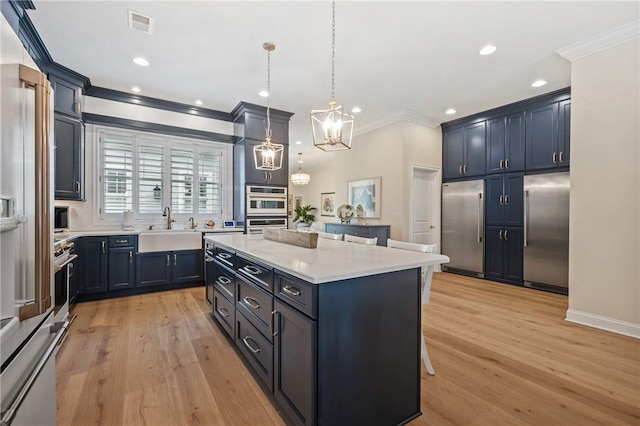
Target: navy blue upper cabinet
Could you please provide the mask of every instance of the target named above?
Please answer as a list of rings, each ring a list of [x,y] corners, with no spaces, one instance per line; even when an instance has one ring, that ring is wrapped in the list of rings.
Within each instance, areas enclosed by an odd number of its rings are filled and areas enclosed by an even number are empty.
[[[571,100],[567,100],[559,102],[559,148],[558,161],[561,166],[568,166],[570,162],[570,126],[571,104]]]
[[[51,81],[54,92],[54,112],[80,119],[82,114],[81,109],[81,101],[82,87],[78,84],[59,77],[49,73],[49,78]]]
[[[483,121],[478,123],[474,123],[463,127],[447,131],[443,135],[443,162],[444,168],[443,173],[445,179],[450,179],[474,176],[480,176],[485,174],[485,159],[486,123]]]
[[[570,100],[567,100],[546,105],[526,112],[526,170],[544,169],[569,166],[569,138],[570,116]]]
[[[495,175],[486,177],[486,216],[485,220],[487,226],[523,226],[523,173],[513,173],[515,174]]]
[[[83,181],[83,144],[84,124],[79,120],[74,119],[55,113],[54,124],[55,164],[55,199],[74,200],[84,200]]]
[[[524,171],[525,161],[525,121],[524,112],[522,112],[487,121],[487,173],[498,173],[512,171]]]

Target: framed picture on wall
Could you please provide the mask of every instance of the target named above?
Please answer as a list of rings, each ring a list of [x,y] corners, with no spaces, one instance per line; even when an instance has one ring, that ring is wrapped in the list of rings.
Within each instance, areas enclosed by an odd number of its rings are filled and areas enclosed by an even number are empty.
[[[297,196],[296,198],[295,196],[294,208],[297,208],[302,207],[302,198],[301,196]]]
[[[354,207],[355,210],[360,203],[365,211],[367,218],[381,218],[381,177],[376,177],[374,178],[350,181],[348,183],[348,203]]]
[[[328,193],[321,193],[321,204],[320,202],[321,210],[321,216],[335,216],[335,192]]]
[[[291,194],[290,193],[287,197],[287,207],[288,217],[293,217],[293,208],[294,210],[293,203],[293,195]]]

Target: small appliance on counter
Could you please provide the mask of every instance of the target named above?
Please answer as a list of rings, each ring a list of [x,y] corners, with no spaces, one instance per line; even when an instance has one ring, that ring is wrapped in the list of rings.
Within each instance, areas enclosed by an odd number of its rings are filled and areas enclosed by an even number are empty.
[[[69,206],[54,206],[54,232],[59,233],[67,231],[69,228]]]
[[[122,230],[126,231],[130,231],[134,230],[133,221],[133,212],[130,210],[126,210],[128,211],[123,211],[123,221]]]

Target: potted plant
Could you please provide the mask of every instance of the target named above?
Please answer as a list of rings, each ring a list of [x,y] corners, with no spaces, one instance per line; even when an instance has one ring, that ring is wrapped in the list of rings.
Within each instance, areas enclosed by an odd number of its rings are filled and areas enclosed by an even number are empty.
[[[305,206],[299,206],[294,209],[295,216],[294,214],[293,222],[297,222],[296,224],[296,228],[299,229],[305,228],[309,228],[315,219],[315,215],[310,212],[318,209],[309,205]]]

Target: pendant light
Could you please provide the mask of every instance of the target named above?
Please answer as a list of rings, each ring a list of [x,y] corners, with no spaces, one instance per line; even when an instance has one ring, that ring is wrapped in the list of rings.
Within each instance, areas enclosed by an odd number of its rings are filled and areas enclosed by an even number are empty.
[[[299,157],[298,164],[298,169],[297,173],[291,175],[291,181],[293,185],[298,186],[302,186],[308,184],[310,181],[310,175],[306,173],[302,173],[301,168],[302,159],[301,158],[302,153],[298,153]]]
[[[275,48],[275,44],[268,42],[264,42],[263,47],[267,52],[267,93],[266,127],[265,129],[266,133],[265,140],[259,145],[254,146],[253,150],[255,166],[258,170],[272,171],[281,169],[284,150],[283,144],[276,144],[271,142],[270,103],[271,92],[270,85],[270,54]]]
[[[332,2],[332,58],[331,62],[332,66],[331,81],[331,101],[327,110],[313,110],[310,115],[311,119],[314,146],[325,151],[334,151],[351,149],[352,134],[354,121],[354,117],[343,109],[344,108],[335,101],[335,1]]]

